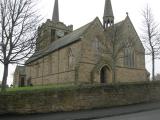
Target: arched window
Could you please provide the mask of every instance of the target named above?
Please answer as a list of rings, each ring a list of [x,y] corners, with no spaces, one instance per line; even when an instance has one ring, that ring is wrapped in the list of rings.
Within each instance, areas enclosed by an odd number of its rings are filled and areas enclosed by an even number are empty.
[[[135,66],[135,56],[134,49],[130,47],[126,47],[128,48],[124,48],[124,65],[125,67],[134,68]]]
[[[75,61],[75,58],[73,52],[71,48],[69,48],[68,51],[68,68],[71,69],[72,69]]]
[[[99,41],[97,37],[95,37],[95,40],[94,38],[92,46],[93,48],[95,53],[99,53]]]

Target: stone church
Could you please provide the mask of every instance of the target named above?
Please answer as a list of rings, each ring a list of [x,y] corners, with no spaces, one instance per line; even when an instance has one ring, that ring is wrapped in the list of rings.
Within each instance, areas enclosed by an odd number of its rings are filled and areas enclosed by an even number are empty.
[[[67,26],[62,22],[59,21],[59,11],[58,0],[55,0],[55,3],[53,13],[52,20],[48,20],[44,23],[38,28],[38,37],[36,43],[36,49],[34,54],[26,61],[25,66],[25,70],[26,74],[25,79],[25,85],[29,84],[36,85],[61,84],[59,83],[101,83],[112,84],[114,79],[116,83],[125,82],[135,82],[144,81],[148,80],[149,73],[147,71],[145,67],[145,50],[135,29],[127,13],[125,19],[118,23],[114,23],[114,15],[112,9],[111,0],[105,0],[105,6],[104,11],[103,22],[102,24],[98,17],[97,17],[92,21],[83,26],[76,30],[73,30],[73,25]]]

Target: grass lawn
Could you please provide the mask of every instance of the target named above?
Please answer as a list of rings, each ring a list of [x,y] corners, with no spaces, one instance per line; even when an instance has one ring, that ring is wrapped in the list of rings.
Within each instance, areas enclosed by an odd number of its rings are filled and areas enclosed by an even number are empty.
[[[57,91],[70,90],[81,89],[86,88],[90,87],[88,88],[93,88],[93,89],[100,86],[106,86],[105,84],[103,85],[102,83],[102,85],[97,83],[93,84],[79,84],[75,85],[72,81],[72,83],[54,84],[39,86],[24,87],[8,88],[7,88],[6,92],[3,93],[14,93],[29,92],[33,92],[37,91],[40,92],[47,91],[51,91],[49,90],[54,91],[54,90]],[[160,84],[160,82],[158,81],[154,82],[145,82],[131,83],[127,83],[127,85],[128,86],[143,84]],[[109,86],[109,88],[116,87],[116,88],[120,86],[126,85],[126,84],[122,83],[124,84],[120,84],[114,85],[112,84],[107,86],[107,89]],[[3,94],[1,91],[0,94]]]
[[[77,85],[71,84],[54,84],[50,85],[38,86],[25,87],[21,87],[11,88],[7,88],[7,91],[5,92],[21,92],[34,91],[38,91],[53,90],[61,90],[68,89],[72,89],[77,87]]]

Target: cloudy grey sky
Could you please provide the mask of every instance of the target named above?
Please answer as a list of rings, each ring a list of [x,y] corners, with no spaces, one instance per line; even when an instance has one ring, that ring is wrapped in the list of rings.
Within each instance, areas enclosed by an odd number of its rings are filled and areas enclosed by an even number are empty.
[[[102,20],[105,0],[59,0],[59,1],[60,21],[63,22],[68,25],[73,24],[75,29],[91,21],[96,17],[98,16],[102,22]],[[111,0],[114,14],[115,18],[115,22],[118,22],[122,20],[126,17],[126,12],[128,12],[131,19],[139,35],[140,35],[141,31],[142,20],[141,11],[145,8],[148,3],[150,7],[151,7],[156,20],[160,20],[159,11],[160,11],[159,4],[160,6],[160,1],[158,0]],[[44,19],[43,21],[46,21],[46,19],[51,19],[53,10],[54,2],[54,0],[39,0],[37,5],[40,13]],[[11,65],[9,71],[10,71],[9,74],[8,83],[12,83],[13,71],[14,73],[15,66],[13,65]],[[146,61],[146,67],[151,73],[151,60],[147,58]],[[160,69],[158,71],[158,68],[160,68],[160,62],[159,64],[157,61],[156,66],[156,73],[160,73]],[[0,80],[1,80],[3,72],[3,66],[0,65]]]

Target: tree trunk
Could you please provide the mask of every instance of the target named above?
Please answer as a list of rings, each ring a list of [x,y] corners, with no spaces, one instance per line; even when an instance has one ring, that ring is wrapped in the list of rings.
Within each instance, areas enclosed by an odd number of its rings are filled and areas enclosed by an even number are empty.
[[[152,79],[154,82],[155,78],[155,55],[153,51],[152,56]]]
[[[6,91],[7,82],[8,72],[8,67],[9,65],[8,64],[4,64],[4,69],[2,83],[2,87],[1,91],[3,92]]]

